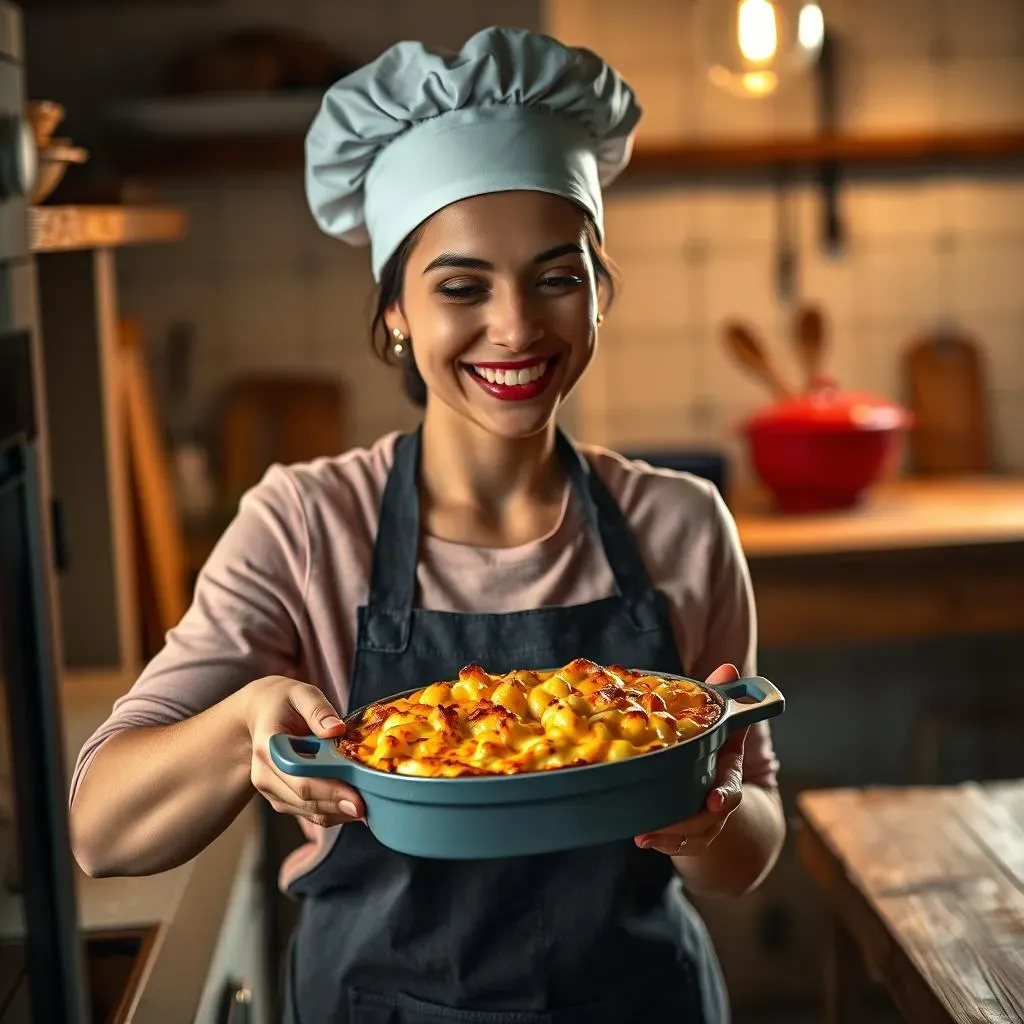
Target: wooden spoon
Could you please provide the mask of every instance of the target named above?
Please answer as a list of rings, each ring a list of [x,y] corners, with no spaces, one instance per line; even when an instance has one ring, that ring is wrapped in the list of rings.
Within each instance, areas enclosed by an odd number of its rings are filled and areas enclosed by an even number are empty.
[[[794,337],[795,345],[804,375],[804,389],[807,393],[812,390],[821,373],[825,347],[825,326],[823,313],[817,306],[805,306],[800,309],[796,319]]]
[[[794,397],[792,391],[784,381],[774,363],[769,357],[766,350],[752,330],[742,324],[732,322],[725,324],[724,335],[728,349],[739,362],[750,370],[770,388],[779,399],[786,399]]]

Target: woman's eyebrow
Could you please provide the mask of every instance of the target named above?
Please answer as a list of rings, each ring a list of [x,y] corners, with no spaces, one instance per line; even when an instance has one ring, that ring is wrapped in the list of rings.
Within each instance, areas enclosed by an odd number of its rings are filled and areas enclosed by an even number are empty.
[[[445,268],[453,268],[483,270],[494,270],[494,265],[489,261],[463,253],[448,252],[440,254],[425,267],[424,274],[436,269]],[[533,263],[540,264],[563,255],[572,254],[583,255],[583,248],[579,243],[571,242],[553,247],[538,254],[533,259]]]

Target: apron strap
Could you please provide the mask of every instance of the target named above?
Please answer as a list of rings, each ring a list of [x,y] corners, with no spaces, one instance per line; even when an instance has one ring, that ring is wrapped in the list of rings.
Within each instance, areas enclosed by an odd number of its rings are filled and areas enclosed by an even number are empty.
[[[556,445],[578,500],[588,524],[598,537],[615,582],[617,591],[624,600],[635,625],[642,629],[658,628],[660,621],[656,611],[657,603],[654,587],[641,555],[631,528],[617,502],[590,464],[560,429],[556,433]]]
[[[373,554],[370,587],[365,612],[364,647],[387,653],[401,653],[408,646],[416,584],[420,530],[418,483],[422,426],[398,439],[382,500],[379,525]],[[561,429],[556,431],[556,450],[561,458],[575,496],[587,522],[600,541],[617,588],[637,629],[660,629],[657,597],[629,525],[610,492]]]

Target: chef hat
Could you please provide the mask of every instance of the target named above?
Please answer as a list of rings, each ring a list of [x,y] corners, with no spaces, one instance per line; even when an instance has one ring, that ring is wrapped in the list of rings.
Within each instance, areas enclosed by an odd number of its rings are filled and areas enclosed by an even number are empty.
[[[306,192],[312,212],[322,230],[351,244],[370,244],[375,279],[406,236],[433,213],[458,200],[496,191],[539,190],[572,199],[591,215],[600,237],[604,230],[601,188],[615,179],[628,162],[641,111],[630,88],[613,68],[587,49],[567,47],[552,38],[517,28],[491,27],[472,36],[458,53],[434,51],[417,42],[399,42],[367,65],[338,81],[328,90],[306,137]]]

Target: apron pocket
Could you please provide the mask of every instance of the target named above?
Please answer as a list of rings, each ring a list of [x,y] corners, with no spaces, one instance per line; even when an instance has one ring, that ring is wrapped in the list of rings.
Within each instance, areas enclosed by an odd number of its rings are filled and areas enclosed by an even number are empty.
[[[552,1024],[553,1018],[549,1013],[542,1011],[500,1011],[462,1010],[426,1002],[401,993],[384,994],[352,987],[349,991],[349,1006],[350,1024]]]

